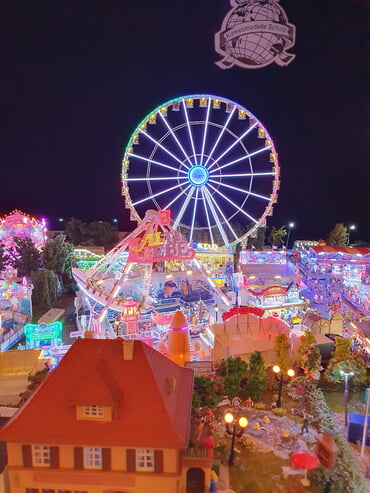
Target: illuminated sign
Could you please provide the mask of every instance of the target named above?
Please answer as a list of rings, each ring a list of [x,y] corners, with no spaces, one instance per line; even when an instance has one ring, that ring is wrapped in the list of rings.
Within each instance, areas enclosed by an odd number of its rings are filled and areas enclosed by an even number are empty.
[[[252,69],[264,67],[274,62],[281,66],[287,66],[296,56],[285,51],[295,45],[295,26],[289,23],[285,12],[280,6],[277,0],[229,0],[232,8],[224,18],[221,29],[215,36],[215,51],[224,57],[215,64],[222,69],[227,69],[236,66]]]
[[[178,231],[172,231],[163,234],[159,232],[155,233],[147,233],[141,238],[139,237],[128,239],[129,250],[127,262],[131,263],[147,263],[158,262],[168,260],[190,260],[194,258],[195,254],[195,250],[188,247],[188,244],[184,237]]]

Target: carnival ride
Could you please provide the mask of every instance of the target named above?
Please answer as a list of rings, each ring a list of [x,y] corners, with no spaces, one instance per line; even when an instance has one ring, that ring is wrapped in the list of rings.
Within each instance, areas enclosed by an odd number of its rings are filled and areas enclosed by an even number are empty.
[[[118,335],[118,328],[114,329],[116,323],[126,322],[125,315],[128,300],[132,300],[129,305],[136,308],[151,326],[155,323],[158,311],[163,313],[162,323],[166,313],[170,313],[181,307],[191,315],[199,301],[214,303],[215,297],[219,304],[230,305],[229,300],[213,281],[211,271],[205,269],[202,263],[195,258],[195,250],[189,247],[187,242],[180,232],[174,230],[171,225],[170,211],[158,211],[148,210],[144,219],[132,233],[118,244],[105,256],[96,263],[92,269],[84,272],[76,268],[73,269],[73,274],[80,287],[83,294],[77,307],[81,312],[77,319],[81,329],[114,337]],[[129,335],[136,331],[126,330],[125,335]],[[166,322],[170,321],[170,316]]]
[[[46,239],[46,226],[44,218],[40,221],[18,210],[15,210],[10,213],[0,218],[0,243],[4,244],[7,250],[15,246],[14,237],[20,238],[21,239],[30,238],[38,249],[44,247]]]
[[[247,109],[231,100],[209,94],[195,94],[174,99],[156,108],[143,119],[132,134],[125,151],[122,170],[122,190],[126,208],[130,209],[132,219],[140,221],[148,208],[160,210],[171,209],[174,219],[173,227],[182,231],[190,242],[194,240],[229,247],[256,233],[257,227],[265,225],[266,217],[272,214],[273,206],[276,201],[280,183],[279,178],[280,172],[277,153],[273,141],[263,124]],[[242,231],[236,227],[236,223],[246,224]]]
[[[210,340],[213,335],[206,332],[210,321],[209,308],[228,309],[231,303],[225,292],[235,289],[232,262],[232,247],[239,242],[244,242],[248,236],[257,234],[257,228],[265,225],[266,217],[272,214],[273,206],[277,199],[280,173],[276,149],[265,127],[249,110],[230,100],[207,94],[196,94],[177,98],[161,105],[144,118],[131,135],[124,154],[122,170],[122,193],[132,220],[138,221],[137,228],[88,270],[73,269],[73,274],[81,289],[76,301],[77,322],[81,333],[91,332],[94,337],[147,337],[163,345],[163,337],[175,311],[181,309],[186,315],[192,336],[204,332]],[[231,262],[224,258],[218,262],[203,253],[203,257],[208,259],[206,267],[196,253],[197,244],[208,245],[213,254],[231,255]],[[236,227],[237,223],[247,224],[243,229]]]

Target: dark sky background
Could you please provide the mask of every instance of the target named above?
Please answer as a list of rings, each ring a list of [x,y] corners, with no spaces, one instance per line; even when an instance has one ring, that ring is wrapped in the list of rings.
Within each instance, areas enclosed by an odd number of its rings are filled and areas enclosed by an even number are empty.
[[[48,1],[28,0],[0,5],[0,148],[1,170],[0,215],[5,214],[16,208],[35,216],[48,218],[50,228],[58,229],[58,218],[76,217],[85,221],[118,219],[120,230],[132,230],[137,224],[130,222],[120,192],[121,159],[129,137],[140,121],[155,107],[177,96],[201,92],[219,95],[236,101],[254,113],[268,129],[278,150],[281,168],[281,187],[277,204],[267,226],[280,226],[293,220],[297,223],[290,240],[326,238],[335,223],[356,224],[357,230],[351,234],[351,240],[370,240],[370,173],[368,137],[368,95],[369,77],[367,53],[367,11],[365,3],[357,0],[281,0],[281,5],[296,28],[295,60],[284,69],[275,64],[256,70],[237,68],[222,71],[213,63],[221,58],[214,50],[214,37],[231,6],[227,0],[156,0]]]

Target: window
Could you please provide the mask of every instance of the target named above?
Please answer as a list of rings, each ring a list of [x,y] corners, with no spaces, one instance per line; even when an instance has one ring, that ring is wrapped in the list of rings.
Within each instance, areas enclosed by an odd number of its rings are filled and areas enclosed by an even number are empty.
[[[55,493],[55,490],[53,489],[42,489],[42,493]]]
[[[26,488],[25,493],[39,493],[39,490],[35,488]]]
[[[70,490],[58,490],[58,493],[72,493],[72,491]]]
[[[45,467],[50,467],[50,448],[49,446],[37,445],[33,445],[32,448],[32,458],[33,464],[34,466]]]
[[[101,469],[102,467],[102,448],[98,447],[85,447],[84,450],[84,467],[87,469]]]
[[[137,449],[136,454],[136,470],[139,471],[154,471],[154,450],[152,449]]]
[[[87,417],[93,417],[95,418],[104,417],[104,406],[102,405],[85,405],[84,407],[83,405],[84,416]]]

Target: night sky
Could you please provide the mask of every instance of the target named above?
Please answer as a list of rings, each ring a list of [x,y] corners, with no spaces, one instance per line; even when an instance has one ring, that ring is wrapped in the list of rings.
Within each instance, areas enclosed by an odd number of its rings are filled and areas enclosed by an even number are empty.
[[[283,69],[274,63],[262,69],[249,70],[236,67],[223,71],[214,64],[221,58],[214,50],[214,37],[231,6],[227,0],[213,0],[71,1],[56,2],[31,0],[9,3],[0,7],[0,132],[1,184],[0,215],[5,214],[16,208],[31,215],[48,218],[50,229],[58,229],[58,218],[76,217],[85,221],[118,219],[120,230],[130,230],[137,225],[130,221],[121,196],[121,160],[130,135],[145,115],[159,105],[178,96],[196,93],[216,94],[235,101],[246,107],[261,120],[271,134],[279,154],[281,169],[281,187],[277,204],[267,226],[279,226],[295,220],[296,226],[290,239],[325,239],[336,222],[358,225],[350,239],[370,241],[370,176],[368,134],[368,87],[367,30],[365,2],[350,0],[280,0],[290,22],[296,26],[296,45],[289,51],[297,56],[292,63]]]

